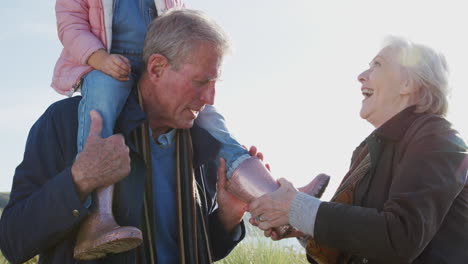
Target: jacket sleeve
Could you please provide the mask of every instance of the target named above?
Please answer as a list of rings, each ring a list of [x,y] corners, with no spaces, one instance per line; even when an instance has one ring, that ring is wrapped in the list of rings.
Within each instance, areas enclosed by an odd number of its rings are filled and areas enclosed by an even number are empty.
[[[58,36],[64,47],[64,49],[68,51],[75,63],[86,65],[88,59],[90,55],[99,49],[105,49],[104,45],[100,39],[92,32],[92,27],[90,22],[90,18],[97,19],[101,19],[102,15],[102,8],[89,6],[88,0],[57,0],[55,5]],[[97,24],[101,22],[96,21]]]
[[[216,210],[209,216],[210,220],[209,233],[210,239],[213,255],[214,261],[220,260],[228,255],[240,241],[244,238],[246,233],[244,224],[243,220],[230,234],[226,232],[223,225],[219,219],[218,214],[218,210]]]
[[[390,263],[410,263],[420,254],[436,234],[452,204],[464,187],[467,167],[466,145],[450,131],[443,133],[431,133],[436,127],[427,127],[427,133],[421,133],[407,145],[407,149],[398,166],[394,168],[393,177],[389,191],[389,197],[381,210],[328,202],[324,202],[320,205],[315,225],[314,234],[316,242],[322,245],[339,249],[356,255],[365,256],[371,259],[384,259]]]
[[[87,215],[88,211],[76,194],[75,187],[71,177],[70,167],[66,167],[66,156],[61,141],[66,130],[56,129],[50,109],[37,121],[31,129],[27,141],[23,160],[15,172],[10,200],[4,211],[0,220],[0,247],[5,257],[12,263],[22,263],[53,246],[62,239],[81,222],[83,218]]]

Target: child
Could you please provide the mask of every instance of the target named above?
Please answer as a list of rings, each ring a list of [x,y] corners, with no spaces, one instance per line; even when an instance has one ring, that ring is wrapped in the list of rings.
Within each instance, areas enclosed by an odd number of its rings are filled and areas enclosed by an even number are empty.
[[[102,0],[102,8],[103,14],[99,14],[99,0],[84,0],[80,1],[58,0],[56,4],[59,37],[65,47],[55,67],[52,87],[59,93],[70,96],[81,86],[82,99],[79,108],[78,154],[83,149],[89,129],[90,123],[89,112],[93,109],[98,109],[103,119],[103,126],[102,137],[112,136],[115,122],[122,109],[133,86],[142,70],[141,54],[147,25],[154,19],[157,13],[162,13],[173,7],[179,7],[184,5],[181,0],[163,1],[167,4],[159,4],[159,1],[149,0],[143,1],[145,10],[141,12],[137,1],[126,1],[118,0],[110,1]],[[195,122],[224,144],[219,155],[227,160],[229,178],[237,164],[249,157],[248,153],[245,149],[241,148],[239,143],[233,139],[225,127],[223,117],[211,106],[207,105]],[[104,23],[98,18],[104,15]],[[229,151],[234,147],[236,151]],[[146,14],[142,18],[141,13]],[[88,5],[89,10],[84,7]]]

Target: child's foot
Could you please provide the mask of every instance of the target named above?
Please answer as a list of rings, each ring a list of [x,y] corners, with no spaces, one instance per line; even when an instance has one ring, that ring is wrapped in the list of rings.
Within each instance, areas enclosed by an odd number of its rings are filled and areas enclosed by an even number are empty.
[[[317,175],[310,183],[302,187],[298,188],[299,191],[315,197],[320,198],[325,190],[329,182],[330,178],[331,177],[327,175],[322,173],[318,175]]]

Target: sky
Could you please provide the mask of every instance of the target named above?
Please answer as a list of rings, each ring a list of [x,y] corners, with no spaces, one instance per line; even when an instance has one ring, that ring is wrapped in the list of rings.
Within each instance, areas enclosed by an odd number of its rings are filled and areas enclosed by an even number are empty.
[[[407,37],[416,42],[428,45],[445,54],[451,71],[450,85],[453,89],[450,104],[449,119],[465,138],[468,132],[467,112],[466,63],[468,59],[466,26],[468,22],[463,1],[343,0],[316,1],[312,0],[267,1],[187,0],[187,7],[202,10],[217,21],[229,35],[234,48],[224,62],[222,79],[217,85],[215,106],[223,113],[232,132],[242,144],[256,146],[263,152],[275,178],[285,177],[298,187],[307,183],[317,174],[326,173],[333,177],[323,199],[330,199],[348,168],[352,151],[374,128],[359,116],[362,97],[357,75],[368,68],[368,64],[380,49],[384,38],[389,35]],[[3,62],[0,66],[0,72],[3,82],[3,101],[0,105],[0,191],[10,191],[15,168],[21,162],[29,129],[50,103],[65,98],[49,88],[53,67],[62,47],[57,37],[54,7],[55,1],[16,0],[5,2],[0,10],[0,23],[4,25],[0,35]]]

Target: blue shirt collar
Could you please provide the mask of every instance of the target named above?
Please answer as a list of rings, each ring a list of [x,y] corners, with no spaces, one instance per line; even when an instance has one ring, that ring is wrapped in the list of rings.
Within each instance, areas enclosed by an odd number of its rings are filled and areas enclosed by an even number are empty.
[[[169,147],[174,141],[175,139],[176,129],[173,129],[168,132],[159,136],[155,142],[159,147],[164,148],[164,149]],[[149,132],[151,137],[152,137],[152,131],[151,128]]]

